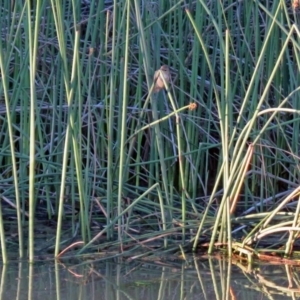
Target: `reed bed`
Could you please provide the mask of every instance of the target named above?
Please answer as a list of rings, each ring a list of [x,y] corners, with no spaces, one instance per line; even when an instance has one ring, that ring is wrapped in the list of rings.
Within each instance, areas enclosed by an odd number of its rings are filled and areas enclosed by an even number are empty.
[[[5,263],[10,257],[6,250],[18,246],[12,257],[27,257],[33,262],[40,249],[57,257],[72,249],[72,256],[88,252],[119,251],[121,255],[144,249],[144,255],[157,250],[186,252],[203,250],[211,254],[220,249],[230,256],[237,252],[251,260],[262,252],[277,253],[281,256],[291,256],[298,247],[299,221],[299,111],[299,14],[297,2],[275,1],[165,1],[71,1],[41,0],[36,3],[32,1],[4,1],[1,10],[0,77],[0,120],[1,124],[0,171],[1,184],[0,231],[2,258]],[[169,65],[172,79],[164,90],[154,94],[153,73],[162,65]],[[39,233],[47,233],[47,248],[37,246]]]

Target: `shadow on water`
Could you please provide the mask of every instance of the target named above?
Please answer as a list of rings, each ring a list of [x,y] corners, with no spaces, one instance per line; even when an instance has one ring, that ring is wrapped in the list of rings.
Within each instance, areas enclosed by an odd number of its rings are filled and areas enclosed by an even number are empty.
[[[215,258],[205,259],[190,258],[189,262],[183,262],[179,260],[167,261],[156,259],[152,260],[138,260],[130,261],[122,259],[106,260],[99,260],[96,256],[81,261],[75,260],[70,260],[62,262],[41,261],[31,265],[26,262],[13,262],[1,267],[0,299],[121,299],[210,299],[297,299],[300,295],[299,267],[287,265],[261,264],[250,268],[240,263],[234,263],[224,260],[220,260]]]

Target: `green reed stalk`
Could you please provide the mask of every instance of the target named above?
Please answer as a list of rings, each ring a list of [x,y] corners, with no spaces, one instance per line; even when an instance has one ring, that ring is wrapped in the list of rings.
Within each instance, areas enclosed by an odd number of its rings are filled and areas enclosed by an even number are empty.
[[[71,126],[72,130],[72,137],[74,158],[76,173],[80,206],[80,217],[82,238],[85,243],[89,239],[90,235],[88,220],[88,214],[89,200],[87,197],[84,185],[83,186],[82,163],[82,151],[81,124],[81,117],[78,121],[78,117],[75,115],[76,110],[72,108],[72,103],[70,100],[69,107],[71,108],[70,121]],[[76,29],[75,35],[74,52],[71,81],[71,90],[77,98],[81,93],[80,84],[81,86],[81,79],[79,71],[79,36],[80,32]],[[82,116],[82,106],[80,101],[76,101],[79,105],[77,116]]]
[[[228,179],[230,171],[229,168],[229,164],[230,164],[229,160],[231,156],[231,149],[228,148],[228,138],[231,134],[232,122],[233,124],[232,115],[232,111],[231,109],[232,105],[231,82],[230,72],[229,49],[229,42],[230,34],[227,28],[225,35],[225,93],[224,97],[225,103],[224,126],[225,132],[224,139],[222,143],[224,151],[223,154],[226,160],[225,164],[224,183],[224,187],[226,187],[228,183]],[[231,221],[230,218],[230,201],[231,201],[230,197],[227,197],[226,200],[225,210],[224,211],[225,227],[227,231],[225,243],[227,240],[228,246],[228,256],[231,257],[232,255]]]
[[[35,207],[36,200],[35,185],[35,167],[36,161],[35,157],[36,153],[36,137],[35,132],[36,128],[36,124],[35,120],[37,111],[36,110],[36,88],[35,83],[36,75],[37,51],[39,31],[39,24],[41,13],[42,6],[40,2],[37,3],[36,8],[35,21],[32,25],[31,14],[31,8],[30,2],[27,2],[27,8],[28,34],[29,50],[30,72],[29,76],[30,80],[30,145],[29,168],[29,261],[32,262],[34,261],[34,229]],[[31,29],[33,24],[33,30]]]
[[[1,248],[2,260],[3,264],[6,264],[8,261],[6,246],[6,240],[4,227],[4,223],[2,209],[2,204],[0,200],[0,238]]]
[[[58,1],[51,0],[51,3],[55,25],[58,36],[59,49],[61,54],[62,60],[62,65],[63,71],[61,75],[65,83],[67,92],[68,100],[68,104],[70,99],[69,85],[68,80],[69,78],[66,57],[66,50],[64,32],[63,19],[62,8]],[[70,127],[68,121],[68,125],[65,134],[65,140],[63,153],[62,166],[61,182],[59,195],[58,213],[57,230],[56,234],[55,253],[54,251],[56,257],[59,253],[60,247],[60,241],[62,224],[64,195],[66,183],[66,178],[67,164],[69,153]]]
[[[13,123],[11,117],[10,106],[7,77],[3,75],[8,73],[9,64],[5,65],[4,61],[10,61],[8,54],[9,49],[4,50],[1,41],[0,44],[0,68],[2,76],[2,83],[4,95],[6,109],[7,127],[8,125],[9,141],[11,154],[13,173],[13,178],[14,182],[15,192],[17,211],[17,217],[19,240],[19,257],[22,258],[23,256],[23,235],[21,213],[21,208],[19,190],[18,176],[16,158],[14,140]],[[1,210],[1,221],[0,219],[1,240],[2,258],[3,262],[7,262],[7,257],[5,241],[5,237],[4,226],[3,222],[2,209]]]
[[[146,81],[148,89],[149,91],[152,82],[150,78],[150,69],[151,71],[150,64],[151,66],[150,61],[149,44],[146,40],[145,33],[147,32],[146,29],[143,24],[141,15],[140,10],[141,5],[139,0],[134,0],[135,14],[137,25],[137,29],[139,37],[139,43],[142,55],[143,64],[145,72]]]
[[[118,215],[122,215],[122,198],[125,175],[125,172],[128,172],[127,168],[124,168],[125,164],[125,152],[123,149],[125,148],[127,128],[126,124],[127,118],[128,94],[128,72],[129,50],[129,43],[130,21],[130,1],[127,1],[126,14],[127,12],[126,19],[125,44],[124,63],[123,89],[122,94],[122,105],[121,128],[120,153],[119,173],[118,196]],[[119,241],[122,241],[122,234],[121,219],[118,219],[118,235]]]
[[[157,145],[158,157],[162,174],[162,178],[165,194],[166,199],[166,203],[169,205],[170,204],[169,195],[169,191],[168,184],[166,167],[164,153],[164,145],[161,132],[158,123],[155,123],[154,126],[156,145]],[[153,120],[156,121],[158,120],[157,105],[157,101],[158,97],[155,97],[151,96],[151,104],[152,108]]]
[[[64,30],[62,8],[59,3],[54,3],[54,0],[51,0],[52,7],[56,28],[58,35],[59,48],[63,63],[63,72],[68,108],[69,110],[67,127],[65,137],[65,142],[63,154],[62,171],[60,194],[58,214],[58,219],[55,250],[55,256],[57,256],[59,252],[60,242],[63,211],[63,204],[65,189],[66,173],[68,164],[69,148],[69,141],[72,129],[74,130],[74,110],[72,106],[73,97],[76,85],[76,78],[78,59],[78,49],[79,33],[77,32],[75,36],[74,52],[71,79],[69,76],[66,52],[66,48],[64,34]],[[87,219],[86,215],[87,211],[84,208],[84,194],[82,185],[81,166],[78,165],[82,162],[79,156],[77,137],[74,136],[74,131],[73,132],[73,148],[75,156],[75,161],[80,200],[81,212],[81,231],[83,240],[86,241]]]
[[[111,66],[109,80],[109,96],[106,100],[106,106],[109,108],[106,116],[108,125],[107,128],[108,136],[113,138],[114,132],[113,128],[114,122],[114,111],[116,100],[114,91],[116,87],[116,82],[115,80],[117,64],[116,59],[116,54],[118,43],[116,37],[118,22],[118,16],[116,8],[113,12],[112,35],[111,62]],[[107,215],[106,220],[108,228],[110,228],[107,233],[107,238],[111,239],[113,235],[112,229],[108,225],[112,223],[110,217],[112,213],[113,209],[113,180],[114,176],[113,171],[113,161],[114,154],[113,150],[114,142],[112,138],[109,138],[107,142],[107,207],[106,205]],[[117,2],[118,1],[114,0],[114,7],[117,7]]]
[[[187,189],[186,182],[184,174],[184,167],[182,145],[182,140],[181,127],[184,127],[183,123],[179,121],[181,121],[177,111],[178,111],[176,107],[175,102],[170,91],[169,86],[167,89],[168,96],[168,100],[169,99],[175,115],[176,121],[177,144],[178,150],[178,160],[179,164],[180,180],[182,192],[181,195],[181,210],[182,214],[181,221],[184,225],[182,228],[182,242],[185,243],[185,235],[186,213],[186,205]],[[163,76],[161,76],[165,86],[168,86]],[[169,202],[166,203],[170,205],[174,203],[173,202],[167,203]]]

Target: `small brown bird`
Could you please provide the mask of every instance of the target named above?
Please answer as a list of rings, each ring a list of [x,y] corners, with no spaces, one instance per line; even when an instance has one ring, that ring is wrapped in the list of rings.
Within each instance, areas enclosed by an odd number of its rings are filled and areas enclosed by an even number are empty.
[[[170,84],[169,83],[171,79],[170,71],[168,66],[166,65],[162,65],[160,69],[156,71],[155,70],[154,79],[154,87],[153,92],[156,93],[160,91],[165,88],[165,86],[163,80],[161,76],[163,76],[166,83]]]

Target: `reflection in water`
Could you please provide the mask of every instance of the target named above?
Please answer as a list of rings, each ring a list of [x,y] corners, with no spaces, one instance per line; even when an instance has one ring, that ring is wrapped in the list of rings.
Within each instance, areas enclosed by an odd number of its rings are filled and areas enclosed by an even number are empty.
[[[293,266],[264,264],[252,269],[238,264],[233,265],[229,261],[213,259],[204,260],[195,258],[190,259],[189,263],[176,260],[170,262],[143,260],[129,262],[121,259],[98,261],[96,256],[92,260],[87,261],[49,262],[40,262],[30,265],[25,262],[10,263],[6,266],[2,266],[2,271],[0,289],[0,299],[102,299],[143,299],[225,299],[294,299],[300,296],[300,285],[297,275],[297,269]]]

